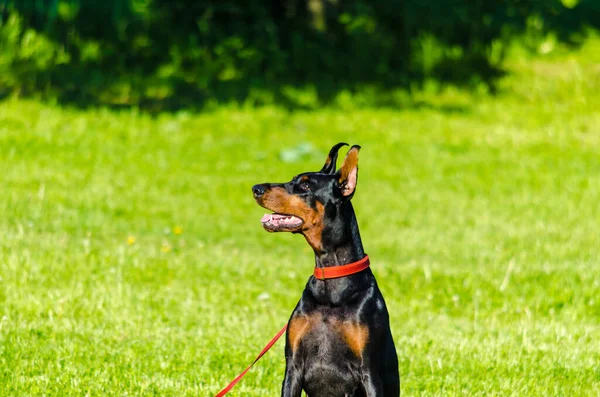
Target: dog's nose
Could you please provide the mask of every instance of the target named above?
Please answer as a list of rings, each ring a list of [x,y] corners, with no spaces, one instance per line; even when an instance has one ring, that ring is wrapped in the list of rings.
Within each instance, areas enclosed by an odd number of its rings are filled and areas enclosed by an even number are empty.
[[[255,198],[257,198],[261,196],[265,193],[265,189],[264,185],[260,185],[259,183],[259,185],[255,185],[252,187],[252,191]]]

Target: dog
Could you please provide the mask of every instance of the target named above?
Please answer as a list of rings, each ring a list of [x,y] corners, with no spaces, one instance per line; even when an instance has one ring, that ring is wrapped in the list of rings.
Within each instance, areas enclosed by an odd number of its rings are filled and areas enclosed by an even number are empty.
[[[400,380],[397,355],[389,323],[389,316],[384,299],[369,265],[369,259],[364,251],[354,210],[351,201],[357,186],[359,145],[354,145],[349,149],[340,168],[336,170],[338,150],[347,143],[338,143],[331,149],[324,165],[320,171],[299,174],[286,183],[263,183],[252,186],[253,196],[258,204],[273,213],[264,215],[261,220],[263,228],[270,232],[288,232],[302,234],[315,253],[315,268],[288,322],[285,351],[286,366],[281,397],[300,397],[303,389],[309,397],[396,397],[400,395]]]

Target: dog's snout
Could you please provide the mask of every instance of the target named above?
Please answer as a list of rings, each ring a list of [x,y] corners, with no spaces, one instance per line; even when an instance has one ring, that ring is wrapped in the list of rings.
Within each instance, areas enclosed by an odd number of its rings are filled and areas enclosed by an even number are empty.
[[[257,184],[252,187],[252,191],[255,198],[261,197],[265,192],[265,186],[261,184]]]

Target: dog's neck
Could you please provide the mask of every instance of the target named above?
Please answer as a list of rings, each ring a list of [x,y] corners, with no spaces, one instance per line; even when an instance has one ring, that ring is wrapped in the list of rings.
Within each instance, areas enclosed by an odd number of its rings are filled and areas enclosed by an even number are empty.
[[[322,246],[321,250],[315,250],[315,267],[323,267],[340,266],[355,262],[361,259],[365,256],[356,218],[353,208],[349,201],[337,208],[334,218],[324,220],[325,224],[323,229]]]

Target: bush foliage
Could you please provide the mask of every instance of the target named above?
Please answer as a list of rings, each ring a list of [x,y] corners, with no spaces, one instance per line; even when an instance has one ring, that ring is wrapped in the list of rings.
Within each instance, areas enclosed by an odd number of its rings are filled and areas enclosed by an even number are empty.
[[[548,39],[577,42],[586,29],[600,26],[600,3],[593,0],[550,0],[541,2],[512,0],[477,1],[467,0],[356,0],[285,0],[269,2],[225,0],[6,0],[1,4],[2,24],[0,28],[0,93],[36,94],[78,104],[148,105],[166,108],[201,106],[209,100],[233,100],[260,103],[276,101],[293,105],[302,101],[289,92],[310,86],[319,102],[326,102],[343,90],[352,92],[368,86],[383,89],[405,87],[431,79],[469,85],[493,82],[506,47],[514,37],[525,37],[525,44],[536,46]]]

